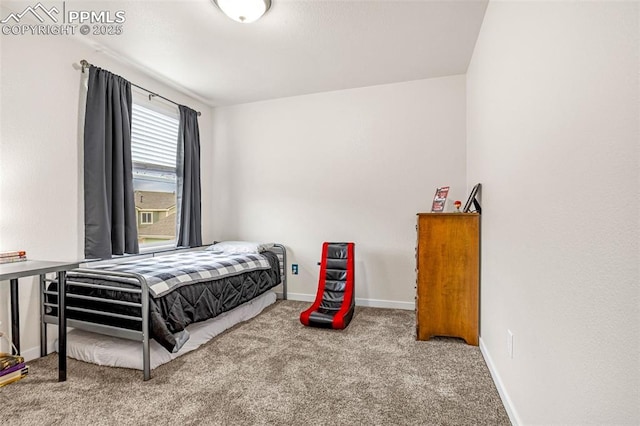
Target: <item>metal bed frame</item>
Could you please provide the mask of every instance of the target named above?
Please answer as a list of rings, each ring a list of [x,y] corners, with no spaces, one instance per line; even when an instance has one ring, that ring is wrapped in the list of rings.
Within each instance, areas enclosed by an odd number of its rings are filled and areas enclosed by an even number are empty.
[[[74,311],[139,322],[141,323],[141,331],[69,318],[67,314],[67,326],[101,334],[142,342],[143,352],[143,377],[145,381],[150,379],[150,358],[149,309],[149,289],[145,278],[139,274],[97,270],[89,268],[80,268],[72,270],[97,278],[106,277],[119,277],[138,280],[141,288],[126,288],[97,284],[86,283],[67,279],[66,284],[84,287],[101,289],[142,295],[140,303],[95,296],[89,296],[66,293],[66,299],[81,299],[100,302],[109,304],[141,308],[141,316],[124,315],[105,311],[74,307],[67,304],[66,311]],[[58,280],[47,278],[41,274],[40,281],[40,301],[41,325],[40,335],[41,355],[46,356],[47,340],[47,324],[59,324],[57,315],[46,314],[46,307],[58,308],[58,303],[47,302],[47,295],[58,296],[58,291],[47,291],[47,284]],[[277,254],[280,266],[281,276],[281,283],[283,287],[282,299],[287,300],[287,261],[286,248],[280,244],[276,244],[269,250]],[[153,257],[175,253],[179,251],[188,251],[201,250],[201,248],[182,250],[175,250],[144,254],[139,256]],[[130,260],[133,256],[122,257],[123,261]]]

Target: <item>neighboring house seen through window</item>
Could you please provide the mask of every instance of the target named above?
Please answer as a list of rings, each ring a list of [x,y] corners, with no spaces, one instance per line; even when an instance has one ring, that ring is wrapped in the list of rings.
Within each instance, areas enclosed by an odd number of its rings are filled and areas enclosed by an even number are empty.
[[[176,156],[179,126],[178,111],[150,108],[140,105],[135,99],[132,108],[132,144],[133,180],[139,244],[141,248],[158,245],[176,245]]]

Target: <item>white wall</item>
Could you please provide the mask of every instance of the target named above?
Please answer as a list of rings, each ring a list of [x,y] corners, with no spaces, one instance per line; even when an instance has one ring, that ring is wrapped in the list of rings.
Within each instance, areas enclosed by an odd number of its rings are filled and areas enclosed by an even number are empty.
[[[467,76],[468,183],[483,182],[481,342],[486,356],[506,397],[514,422],[522,424],[639,424],[640,416],[639,201],[639,43],[637,2],[490,2]],[[507,328],[515,334],[513,359],[507,356]]]
[[[83,258],[83,203],[82,199],[81,140],[79,136],[79,119],[81,72],[72,66],[82,59],[120,75],[137,84],[201,111],[200,126],[203,164],[209,164],[212,155],[211,132],[211,108],[196,101],[158,82],[90,47],[67,36],[2,36],[0,58],[2,62],[1,78],[0,173],[0,250],[25,249],[30,258],[48,260],[74,260]],[[22,348],[27,356],[39,356],[38,296],[36,279],[21,279],[19,288],[21,320]],[[0,330],[6,332],[10,329],[8,281],[0,284],[0,321]],[[211,216],[211,176],[209,168],[203,167],[203,216]],[[203,222],[203,241],[210,241],[214,238],[208,221]],[[5,343],[1,348],[8,350]]]
[[[300,275],[289,275],[289,291],[299,298],[303,295],[314,295],[317,287],[322,241],[352,241],[356,243],[356,303],[413,308],[415,292],[415,213],[430,210],[435,188],[444,185],[451,185],[450,199],[462,199],[466,196],[465,173],[465,76],[449,77],[303,96],[214,109],[214,228],[218,239],[237,238],[280,242],[287,246],[291,263],[300,264]]]

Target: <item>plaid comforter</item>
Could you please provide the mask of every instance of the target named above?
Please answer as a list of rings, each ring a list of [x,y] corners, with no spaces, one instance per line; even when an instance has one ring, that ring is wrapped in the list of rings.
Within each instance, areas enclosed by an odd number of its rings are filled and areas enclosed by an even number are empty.
[[[156,298],[164,295],[179,287],[195,283],[242,274],[242,273],[257,270],[269,269],[270,265],[267,259],[259,254],[227,255],[204,251],[183,252],[171,255],[165,255],[119,263],[105,264],[91,268],[106,271],[133,273],[143,276],[148,285],[151,296]],[[138,280],[114,276],[107,278],[111,281],[115,281],[138,284]],[[68,277],[84,277],[83,273],[70,271]]]

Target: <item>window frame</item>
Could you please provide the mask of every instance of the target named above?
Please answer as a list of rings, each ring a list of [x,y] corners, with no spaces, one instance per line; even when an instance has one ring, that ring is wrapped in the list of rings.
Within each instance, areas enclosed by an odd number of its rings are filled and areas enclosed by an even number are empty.
[[[154,190],[146,188],[154,185],[154,182],[163,187],[172,186],[173,192],[176,196],[176,201],[175,210],[177,211],[177,167],[170,167],[165,164],[134,161],[132,170],[134,191],[149,191],[154,192]],[[136,206],[137,210],[142,210],[137,225],[140,252],[158,251],[158,249],[175,248],[177,244],[177,235],[175,235],[173,239],[147,242],[143,242],[140,231],[140,225],[154,225],[152,212],[144,211]],[[179,110],[176,106],[170,106],[158,101],[154,101],[139,93],[134,92],[133,97],[133,104],[140,107],[175,120],[179,124],[179,119],[180,115]],[[147,213],[151,215],[151,222],[142,222],[142,215]],[[179,127],[175,134],[176,152],[178,148]],[[134,137],[134,133],[132,130],[132,151],[135,143]],[[177,233],[177,213],[175,215],[176,220],[175,224]],[[156,192],[170,192],[165,190]],[[133,115],[132,117],[132,129],[133,127]]]

